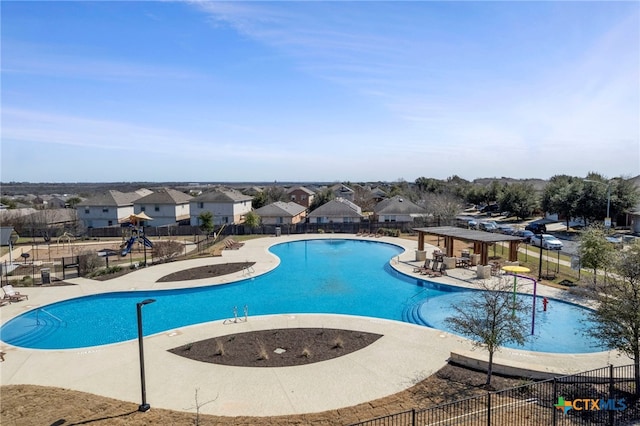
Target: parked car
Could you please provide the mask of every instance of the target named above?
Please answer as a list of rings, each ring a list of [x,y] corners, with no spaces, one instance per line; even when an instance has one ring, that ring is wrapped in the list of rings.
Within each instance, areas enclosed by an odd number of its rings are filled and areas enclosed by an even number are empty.
[[[531,222],[525,226],[525,230],[531,231],[535,234],[545,233],[547,232],[546,225],[541,223],[535,222]]]
[[[562,242],[552,235],[548,234],[534,234],[530,240],[532,245],[539,246],[542,244],[542,248],[550,250],[562,250],[563,246]]]
[[[488,232],[496,232],[498,231],[498,227],[496,223],[494,222],[486,222],[482,221],[484,222],[479,222],[478,227],[480,230]]]
[[[478,229],[478,221],[472,219],[467,222],[467,225],[469,229]]]
[[[535,235],[532,231],[526,230],[518,230],[513,234],[516,236],[523,238],[525,243],[529,243],[531,242],[531,238],[534,234]]]
[[[514,235],[516,231],[516,229],[509,225],[498,225],[497,230],[500,233],[508,235]]]

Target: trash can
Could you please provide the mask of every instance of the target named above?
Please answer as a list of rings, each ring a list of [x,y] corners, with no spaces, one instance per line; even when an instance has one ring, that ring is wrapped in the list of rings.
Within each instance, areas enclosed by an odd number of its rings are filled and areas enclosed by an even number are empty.
[[[41,270],[41,274],[42,284],[50,284],[51,280],[50,279],[50,269],[48,268],[42,268]]]
[[[275,230],[275,236],[277,237],[281,236],[281,227],[276,227]]]

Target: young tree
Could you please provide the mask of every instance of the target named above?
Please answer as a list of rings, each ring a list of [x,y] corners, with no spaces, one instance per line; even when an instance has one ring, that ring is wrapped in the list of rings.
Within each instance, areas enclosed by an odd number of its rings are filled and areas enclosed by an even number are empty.
[[[260,224],[261,219],[260,216],[253,211],[249,211],[245,216],[245,225],[249,226],[250,230],[257,228]]]
[[[611,265],[615,248],[606,239],[606,232],[604,228],[595,225],[586,228],[580,237],[580,241],[578,251],[580,258],[580,262],[582,266],[593,269],[593,279],[594,285],[597,285],[597,273],[598,269],[605,269]]]
[[[476,292],[475,297],[462,304],[452,306],[455,314],[446,320],[453,330],[473,340],[475,346],[482,347],[488,351],[489,357],[486,385],[490,389],[492,374],[494,353],[506,344],[514,342],[520,344],[524,344],[528,326],[525,322],[524,315],[528,310],[520,298],[514,298],[511,286],[507,281],[503,280],[497,283],[486,282],[482,283],[482,291]]]
[[[213,219],[213,214],[209,211],[204,211],[198,215],[198,219],[200,226],[201,230],[207,235],[211,233],[214,228]]]
[[[598,306],[591,316],[594,326],[587,332],[601,340],[604,346],[610,349],[616,349],[630,357],[634,364],[634,374],[636,395],[640,395],[640,242],[635,242],[630,249],[619,253],[614,262],[614,267],[616,274],[608,283],[595,289],[594,296],[599,302]]]

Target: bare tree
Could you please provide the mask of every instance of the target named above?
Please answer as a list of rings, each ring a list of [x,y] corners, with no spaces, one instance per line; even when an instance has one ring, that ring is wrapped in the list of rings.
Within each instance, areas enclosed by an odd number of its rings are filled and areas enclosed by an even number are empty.
[[[487,349],[489,357],[486,385],[490,389],[492,374],[494,353],[507,343],[524,344],[528,327],[525,322],[523,314],[527,312],[527,308],[522,300],[514,296],[510,286],[504,279],[497,282],[485,281],[481,284],[482,290],[475,292],[474,296],[463,303],[453,306],[455,314],[446,320],[453,330],[473,340],[475,346]]]
[[[619,253],[614,260],[614,269],[616,273],[606,284],[596,286],[593,295],[599,301],[597,309],[590,315],[594,325],[587,332],[601,341],[606,348],[618,350],[633,359],[636,394],[640,395],[640,242],[636,242],[629,249]]]

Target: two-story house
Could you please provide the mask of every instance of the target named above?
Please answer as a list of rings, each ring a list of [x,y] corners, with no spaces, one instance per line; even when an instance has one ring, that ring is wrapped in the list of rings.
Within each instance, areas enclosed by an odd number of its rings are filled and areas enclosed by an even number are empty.
[[[326,203],[314,210],[308,215],[309,223],[325,224],[328,223],[360,223],[364,216],[362,215],[361,208],[352,202],[343,198],[337,198]]]
[[[234,224],[244,223],[244,216],[252,210],[252,197],[231,189],[229,190],[217,190],[204,193],[197,197],[190,200],[190,224],[193,226],[200,226],[200,221],[199,216],[204,212],[209,212],[213,214],[213,225]]]
[[[305,208],[309,208],[313,201],[315,196],[315,192],[303,186],[295,187],[288,189],[287,193],[291,201],[305,207]]]
[[[134,201],[134,209],[135,213],[144,212],[147,216],[151,217],[153,221],[148,223],[142,223],[142,225],[163,226],[180,224],[181,222],[189,224],[190,218],[190,200],[194,197],[179,191],[168,188],[163,188]]]
[[[129,216],[135,213],[133,202],[142,196],[137,192],[125,193],[115,190],[110,190],[106,192],[98,194],[85,200],[78,204],[76,208],[78,219],[82,221],[87,228],[93,228],[119,226],[129,220]]]
[[[262,225],[281,225],[286,224],[291,225],[299,223],[304,221],[306,217],[306,208],[294,202],[286,202],[278,201],[255,210],[255,213],[260,216]]]

